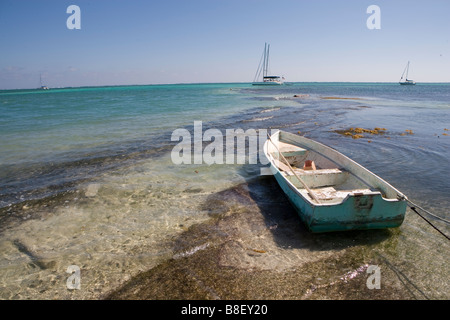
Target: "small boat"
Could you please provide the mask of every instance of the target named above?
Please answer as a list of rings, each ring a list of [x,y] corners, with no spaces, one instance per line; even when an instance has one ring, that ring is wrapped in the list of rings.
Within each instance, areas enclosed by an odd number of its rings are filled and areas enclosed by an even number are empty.
[[[42,84],[42,77],[40,74],[40,85],[39,89],[44,90],[48,90],[50,89],[46,86]]]
[[[269,56],[270,44],[265,43],[265,46],[264,51],[253,82],[252,85],[280,85],[284,84],[284,77],[280,76],[270,75],[268,75],[269,69]],[[258,81],[259,78],[260,80],[261,73],[262,71],[262,81]]]
[[[304,137],[283,131],[277,131],[264,143],[264,152],[271,164],[270,168],[280,186],[306,226],[312,233],[337,231],[390,228],[400,226],[404,219],[407,203],[407,197],[376,175],[349,158],[332,148]]]
[[[408,79],[408,75],[410,62],[408,60],[407,66],[406,66],[404,71],[399,82],[400,85],[415,85],[416,83],[415,81]],[[404,81],[403,82],[403,78],[405,74],[406,71],[406,76]]]

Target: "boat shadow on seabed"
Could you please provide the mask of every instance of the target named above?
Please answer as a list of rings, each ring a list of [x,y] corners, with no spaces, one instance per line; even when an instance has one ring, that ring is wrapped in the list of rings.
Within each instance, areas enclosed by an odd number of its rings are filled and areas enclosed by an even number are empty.
[[[366,283],[368,266],[382,260],[374,256],[371,248],[381,249],[386,244],[392,246],[398,232],[394,230],[370,230],[312,234],[303,225],[299,217],[272,176],[253,176],[244,183],[211,195],[198,207],[212,218],[205,222],[193,225],[173,240],[173,258],[135,277],[121,287],[107,295],[105,299],[194,299],[199,300],[236,299],[240,300],[255,299],[377,299],[402,298],[407,296],[403,290],[395,288],[387,290],[367,290]],[[243,165],[243,177],[256,168]],[[386,272],[382,275],[396,278]]]
[[[398,232],[394,229],[358,230],[345,231],[322,233],[311,233],[303,223],[295,210],[273,176],[268,175],[250,179],[245,186],[240,186],[235,190],[244,189],[256,206],[268,229],[270,230],[273,237],[273,241],[281,247],[290,248],[301,248],[313,251],[339,250],[355,246],[363,246],[379,244]]]

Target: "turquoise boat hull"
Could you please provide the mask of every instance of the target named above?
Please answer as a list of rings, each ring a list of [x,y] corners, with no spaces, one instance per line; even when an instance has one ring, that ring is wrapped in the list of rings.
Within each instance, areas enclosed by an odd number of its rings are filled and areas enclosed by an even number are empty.
[[[266,155],[271,163],[271,170],[278,183],[308,229],[313,233],[339,231],[392,228],[400,226],[404,219],[407,205],[405,196],[382,179],[350,159],[331,148],[306,138],[285,132],[278,132],[271,137],[276,144],[281,139],[302,149],[314,151],[314,159],[320,163],[319,156],[325,157],[323,162],[329,165],[333,163],[346,173],[346,180],[354,179],[358,185],[366,188],[364,192],[359,190],[353,192],[345,191],[346,196],[341,199],[331,199],[323,200],[319,203],[309,196],[293,175],[289,176],[289,170],[282,171],[276,159],[277,152],[269,152],[271,141],[267,141],[264,148]],[[326,183],[323,177],[319,174],[311,174],[303,176],[316,192],[320,193],[320,188],[314,189],[314,183],[318,186]],[[349,184],[344,181],[342,185]],[[327,186],[323,190],[331,188]]]

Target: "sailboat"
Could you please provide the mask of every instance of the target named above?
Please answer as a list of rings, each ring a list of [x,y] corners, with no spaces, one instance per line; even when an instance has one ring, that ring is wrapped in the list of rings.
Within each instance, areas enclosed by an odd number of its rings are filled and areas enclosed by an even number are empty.
[[[410,62],[408,61],[407,65],[401,77],[400,82],[399,80],[400,85],[415,85],[416,83],[415,81],[408,79],[408,75]],[[403,82],[403,78],[405,74],[406,71],[406,76],[404,81]]]
[[[42,84],[42,77],[40,74],[40,88],[39,89],[43,90],[47,90],[50,89],[46,86]]]
[[[272,75],[268,75],[269,71],[269,56],[270,44],[265,43],[265,46],[264,51],[253,82],[252,85],[282,85],[284,82],[284,77]],[[259,78],[260,80],[261,73],[262,71],[262,81],[258,81]]]

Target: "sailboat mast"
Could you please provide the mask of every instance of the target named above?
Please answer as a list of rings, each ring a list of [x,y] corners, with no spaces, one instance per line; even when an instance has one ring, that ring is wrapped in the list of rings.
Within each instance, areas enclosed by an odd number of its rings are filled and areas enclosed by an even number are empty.
[[[406,74],[406,81],[408,78],[409,66],[410,62],[408,61],[407,65]]]
[[[408,63],[404,70],[400,79],[400,81],[404,79],[403,78],[407,70],[408,66]]]
[[[263,76],[264,78],[267,74],[267,66],[266,68],[267,62],[267,43],[265,43],[264,53],[263,70]]]
[[[266,76],[269,71],[269,56],[270,44],[268,44],[267,51],[267,55],[266,74]]]

